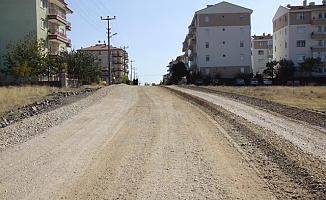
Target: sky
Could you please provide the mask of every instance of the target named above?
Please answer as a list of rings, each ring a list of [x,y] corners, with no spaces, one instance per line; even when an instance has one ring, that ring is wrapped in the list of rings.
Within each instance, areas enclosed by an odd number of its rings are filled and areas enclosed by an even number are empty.
[[[117,16],[115,20],[110,20],[111,34],[118,33],[109,40],[111,45],[117,47],[129,47],[125,50],[129,53],[129,59],[132,63],[134,78],[134,72],[142,85],[145,83],[158,83],[163,79],[163,75],[167,73],[167,66],[172,59],[184,54],[182,51],[182,45],[195,12],[205,8],[209,5],[214,5],[223,1],[205,0],[119,0],[65,0],[71,10],[73,10],[73,14],[67,16],[67,20],[71,22],[72,26],[72,30],[67,33],[68,38],[72,39],[72,49],[78,49],[93,46],[100,41],[102,43],[107,40],[107,21],[101,20],[101,16],[104,18]],[[302,0],[275,0],[271,1],[251,0],[234,0],[226,2],[234,4],[253,10],[251,18],[251,35],[272,34],[272,19],[280,5],[285,6],[288,4],[295,5],[302,5]],[[316,1],[316,4],[321,4],[321,2]],[[132,64],[129,63],[129,70]]]

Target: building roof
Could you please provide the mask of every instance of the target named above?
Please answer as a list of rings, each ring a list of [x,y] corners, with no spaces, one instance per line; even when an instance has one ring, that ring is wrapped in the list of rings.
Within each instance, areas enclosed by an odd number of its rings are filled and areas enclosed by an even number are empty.
[[[225,1],[218,3],[214,5],[208,5],[207,8],[205,8],[196,12],[196,14],[205,14],[222,13],[252,13],[253,11],[253,10],[236,5]]]
[[[274,21],[279,18],[285,14],[289,12],[289,9],[283,6],[279,6],[279,7],[274,16],[272,20],[273,21]]]
[[[255,35],[251,37],[255,40],[268,39],[273,39],[273,36],[270,34],[266,35],[257,36]]]
[[[88,47],[79,49],[78,51],[108,51],[108,46],[105,44],[97,44],[94,46]],[[117,50],[115,51],[119,50],[123,51],[123,49],[111,46],[110,45],[110,50]]]

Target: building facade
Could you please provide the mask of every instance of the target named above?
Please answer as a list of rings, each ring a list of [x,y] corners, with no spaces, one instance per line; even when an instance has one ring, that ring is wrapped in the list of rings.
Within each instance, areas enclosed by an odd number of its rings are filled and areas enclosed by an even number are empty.
[[[207,8],[195,12],[193,19],[189,27],[189,31],[185,38],[182,49],[185,54],[185,61],[186,65],[190,71],[200,71],[205,76],[219,74],[224,78],[234,78],[234,76],[240,73],[251,74],[251,18],[252,10],[223,1],[215,5],[208,5]]]
[[[61,51],[65,51],[67,47],[71,47],[71,40],[67,38],[67,32],[71,30],[71,23],[66,19],[67,14],[72,14],[73,12],[63,0],[1,0],[0,13],[0,36],[0,55],[1,55],[6,52],[6,45],[10,43],[14,44],[24,40],[25,36],[33,31],[36,33],[37,39],[44,39],[45,43],[44,48],[52,55],[60,54]],[[4,63],[4,58],[0,56],[0,68],[5,68]],[[10,79],[2,80],[3,84],[10,81]]]
[[[309,3],[305,0],[301,6],[295,6],[287,5],[287,7],[280,6],[274,16],[273,20],[273,57],[275,60],[286,59],[291,59],[296,67],[308,57],[321,58],[322,62],[322,70],[317,73],[313,73],[314,76],[326,76],[326,0],[322,1],[323,4],[317,5],[313,2]]]
[[[128,52],[124,49],[111,46],[110,47],[110,54],[111,54],[110,58],[111,64],[110,62],[111,72],[111,79],[114,83],[115,82],[120,78],[129,75],[128,62],[129,64]],[[77,50],[80,51],[86,51],[92,53],[92,54],[97,56],[100,63],[102,67],[102,80],[108,82],[108,46],[105,44],[97,44],[94,46],[88,47]]]
[[[254,75],[257,74],[263,74],[263,72],[266,68],[266,63],[270,62],[273,58],[273,36],[269,34],[268,35],[262,34],[264,35],[256,36],[257,35],[252,36],[252,58],[252,71]]]

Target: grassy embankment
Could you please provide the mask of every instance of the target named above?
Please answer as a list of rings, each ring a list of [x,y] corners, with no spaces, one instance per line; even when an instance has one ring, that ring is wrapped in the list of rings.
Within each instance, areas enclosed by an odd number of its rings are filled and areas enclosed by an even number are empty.
[[[61,88],[45,86],[36,86],[8,87],[0,87],[0,116],[11,110],[16,109],[25,105],[28,105],[33,103],[39,101],[46,99],[48,96],[54,92],[77,92],[82,90],[86,88],[92,88],[92,87],[96,88],[100,87],[99,85],[95,86],[91,86],[87,85],[85,88],[85,86],[78,88]]]
[[[212,86],[207,86],[216,90],[241,94],[258,98],[260,98],[284,104],[304,108],[319,111],[326,112],[326,86],[314,87],[309,86],[303,87],[293,87],[271,86],[267,87],[263,86],[255,87],[243,87],[221,86],[214,87]]]

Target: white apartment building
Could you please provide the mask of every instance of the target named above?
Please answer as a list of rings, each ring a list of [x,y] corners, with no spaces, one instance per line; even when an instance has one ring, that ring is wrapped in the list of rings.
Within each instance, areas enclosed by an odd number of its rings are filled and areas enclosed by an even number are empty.
[[[273,36],[269,34],[268,35],[262,34],[264,35],[256,36],[257,35],[252,36],[252,57],[251,55],[252,61],[252,70],[253,74],[263,74],[263,72],[266,68],[266,63],[270,62],[273,58]]]
[[[213,76],[218,73],[222,75],[223,78],[234,78],[235,74],[242,73],[248,74],[251,73],[251,15],[253,11],[249,9],[223,1],[223,2],[213,5],[208,5],[207,8],[200,10],[196,12],[189,27],[189,31],[185,38],[182,49],[185,54],[185,62],[187,67],[192,71],[200,71],[205,76],[209,74]]]
[[[313,76],[326,75],[326,5],[326,1],[324,0],[321,5],[316,5],[315,2],[310,2],[308,5],[306,0],[305,0],[301,6],[295,6],[287,5],[287,7],[280,6],[274,16],[273,20],[273,57],[275,60],[279,60],[283,58],[291,59],[296,67],[308,57],[321,58],[323,62],[322,72],[318,73],[313,73]]]

